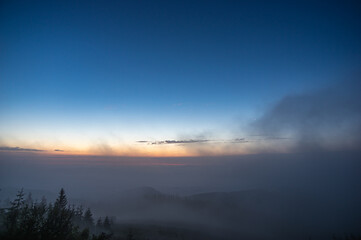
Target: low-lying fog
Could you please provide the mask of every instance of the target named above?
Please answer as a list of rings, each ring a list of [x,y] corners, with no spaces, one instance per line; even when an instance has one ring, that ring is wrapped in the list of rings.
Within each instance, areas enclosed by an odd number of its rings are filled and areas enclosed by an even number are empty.
[[[0,199],[2,205],[6,204],[8,198],[13,199],[17,190],[23,187],[27,192],[31,190],[33,199],[40,199],[44,194],[50,201],[56,198],[59,189],[63,187],[72,203],[81,204],[91,208],[95,216],[114,216],[118,224],[152,225],[183,228],[206,233],[215,238],[230,238],[241,235],[247,239],[277,239],[281,238],[304,239],[311,237],[317,239],[331,239],[333,234],[360,234],[361,218],[361,152],[314,152],[301,154],[271,154],[221,157],[171,158],[154,159],[149,158],[82,157],[55,158],[43,155],[15,154],[0,153],[1,163],[0,178],[1,184]],[[161,164],[145,165],[146,161]],[[127,163],[131,161],[141,163],[133,165]],[[174,163],[183,165],[169,165]]]

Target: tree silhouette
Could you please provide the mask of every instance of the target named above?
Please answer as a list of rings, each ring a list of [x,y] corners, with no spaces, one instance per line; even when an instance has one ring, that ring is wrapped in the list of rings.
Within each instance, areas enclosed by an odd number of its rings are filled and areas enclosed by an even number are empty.
[[[61,209],[65,209],[67,205],[67,198],[65,194],[65,192],[63,188],[62,187],[59,193],[59,196],[56,201],[55,203],[55,207],[59,207]]]
[[[5,228],[9,236],[11,236],[16,235],[16,231],[20,224],[19,217],[21,208],[24,203],[24,194],[23,189],[21,189],[16,196],[16,198],[15,200],[11,202],[11,207],[8,213],[7,214],[5,222]]]
[[[103,227],[103,223],[101,217],[97,220],[96,227],[101,228]]]
[[[84,214],[84,221],[88,227],[92,227],[94,226],[94,222],[93,215],[91,212],[90,208],[87,208],[87,209]]]
[[[59,240],[64,239],[69,239],[74,229],[74,227],[72,223],[72,219],[75,213],[67,206],[67,200],[64,189],[61,189],[58,197],[53,205],[49,205],[48,210],[48,215],[47,219],[45,223],[45,236],[49,239]]]
[[[111,229],[111,224],[110,220],[108,216],[106,216],[103,223],[103,226],[105,230],[110,231]]]
[[[98,235],[92,233],[88,227],[82,227],[94,221],[90,209],[87,209],[83,220],[82,216],[83,212],[82,207],[69,207],[67,199],[64,189],[60,190],[59,195],[54,204],[49,203],[48,206],[44,197],[40,203],[29,201],[24,201],[24,193],[21,189],[16,196],[15,200],[11,202],[11,208],[0,210],[0,239],[5,240],[21,240],[26,239],[33,240],[108,240],[112,236],[103,232]],[[75,218],[80,215],[80,218]]]

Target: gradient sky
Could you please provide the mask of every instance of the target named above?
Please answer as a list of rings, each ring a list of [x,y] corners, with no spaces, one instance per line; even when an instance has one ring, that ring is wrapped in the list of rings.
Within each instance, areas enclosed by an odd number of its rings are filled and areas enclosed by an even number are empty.
[[[267,111],[272,114],[272,108],[292,96],[304,96],[337,86],[343,86],[346,81],[359,73],[361,58],[361,4],[356,1],[113,1],[1,1],[0,10],[0,151],[23,151],[42,150],[53,153],[155,156],[178,156],[250,153],[259,145],[268,145],[265,137],[259,138],[250,134],[249,127],[264,121]],[[358,104],[343,116],[349,119],[340,121],[359,126],[360,118]],[[293,141],[295,131],[282,131],[267,138],[283,142]],[[333,134],[339,140],[341,135],[346,139],[353,128],[347,126],[346,131]],[[360,86],[357,76],[352,88],[358,90]],[[350,90],[346,90],[337,97],[343,98]],[[344,104],[348,106],[356,100],[352,98]],[[334,95],[326,93],[327,98]]]

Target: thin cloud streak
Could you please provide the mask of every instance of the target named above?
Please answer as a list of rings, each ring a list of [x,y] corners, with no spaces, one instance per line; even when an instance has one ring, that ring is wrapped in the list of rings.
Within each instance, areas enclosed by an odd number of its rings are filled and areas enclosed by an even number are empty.
[[[188,144],[207,143],[211,143],[209,144],[218,143],[243,143],[250,142],[250,140],[246,140],[246,138],[234,138],[236,139],[226,140],[221,140],[223,139],[215,140],[210,140],[206,139],[196,140],[190,139],[192,140],[171,140],[153,141],[148,141],[144,140],[136,141],[137,143],[141,143],[153,145],[173,144]]]
[[[6,151],[21,152],[41,152],[45,150],[37,149],[28,148],[14,147],[8,147],[2,146],[1,148],[0,146],[0,151]]]
[[[142,141],[136,141],[139,143],[145,143],[153,145],[173,144],[186,144],[203,143],[211,141],[206,139],[197,140],[191,139],[189,140],[172,140],[154,141],[146,141],[140,140]]]

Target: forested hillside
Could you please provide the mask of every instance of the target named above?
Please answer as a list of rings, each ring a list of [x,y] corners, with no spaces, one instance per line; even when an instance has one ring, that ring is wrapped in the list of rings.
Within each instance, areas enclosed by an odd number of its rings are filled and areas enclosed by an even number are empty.
[[[85,210],[80,206],[69,205],[64,189],[61,189],[58,197],[54,203],[47,203],[44,197],[40,202],[32,201],[31,194],[25,199],[23,190],[19,191],[15,199],[11,203],[10,208],[2,208],[0,214],[0,238],[6,240],[25,240],[23,239],[35,240],[106,240],[111,238],[111,220],[106,216],[103,222],[100,218],[95,225],[93,216],[89,208]]]

